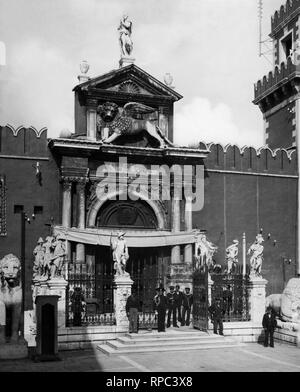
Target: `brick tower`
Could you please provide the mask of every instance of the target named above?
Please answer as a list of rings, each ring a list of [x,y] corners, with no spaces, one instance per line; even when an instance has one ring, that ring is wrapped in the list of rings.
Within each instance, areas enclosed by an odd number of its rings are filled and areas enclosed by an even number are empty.
[[[270,36],[273,41],[273,45],[274,69],[266,76],[259,80],[255,86],[255,95],[254,104],[258,105],[263,114],[265,127],[265,142],[271,149],[282,148],[290,149],[296,147],[298,143],[300,119],[300,42],[299,38],[300,10],[300,0],[296,0],[292,1],[288,0],[286,4],[276,11],[271,21],[271,31]]]

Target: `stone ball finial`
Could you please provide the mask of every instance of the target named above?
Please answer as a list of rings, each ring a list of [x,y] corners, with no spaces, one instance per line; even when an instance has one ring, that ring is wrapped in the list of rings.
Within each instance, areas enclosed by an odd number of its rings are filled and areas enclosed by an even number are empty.
[[[72,133],[71,132],[69,129],[65,128],[61,130],[59,137],[62,138],[71,138]]]

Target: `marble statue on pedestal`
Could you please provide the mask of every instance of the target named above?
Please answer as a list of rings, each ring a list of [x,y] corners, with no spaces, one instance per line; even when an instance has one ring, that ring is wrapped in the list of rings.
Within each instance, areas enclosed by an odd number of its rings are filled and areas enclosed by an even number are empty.
[[[258,234],[255,241],[250,247],[247,254],[250,255],[251,253],[250,264],[250,276],[262,277],[261,276],[261,272],[263,257],[264,246],[261,244],[265,241],[264,240],[261,234]]]
[[[233,244],[227,247],[226,250],[227,271],[227,274],[231,274],[235,269],[236,266],[238,262],[238,249],[239,241],[237,240],[233,240]]]
[[[43,247],[44,242],[42,238],[40,237],[38,240],[37,245],[34,249],[33,253],[35,260],[34,258],[33,271],[33,279],[35,279],[39,277],[43,274],[44,256],[44,245]]]
[[[35,258],[33,266],[33,279],[38,281],[51,279],[56,278],[60,278],[62,274],[62,270],[65,262],[66,254],[66,247],[65,243],[66,239],[64,235],[59,233],[55,237],[51,236],[47,236],[45,242],[44,242],[42,238],[39,238],[38,243],[33,252]]]
[[[19,334],[21,318],[22,304],[22,295],[21,272],[21,264],[19,259],[14,254],[9,254],[0,260],[0,314],[4,319],[0,321],[0,343],[5,343],[6,341],[5,328],[2,327],[7,324],[7,310],[10,310],[10,330],[11,332],[10,343],[17,343],[19,338]]]
[[[124,57],[129,57],[132,53],[133,47],[133,43],[131,38],[132,30],[132,23],[128,17],[125,13],[120,21],[120,24],[118,29],[119,33],[119,37],[121,52],[121,56]]]
[[[124,238],[125,233],[121,231],[120,230],[117,234],[117,239],[115,242],[112,238],[112,233],[111,236],[111,240],[110,240],[113,257],[115,274],[117,276],[129,276],[129,275],[125,270],[127,261],[129,258],[128,248],[126,242]]]
[[[206,264],[210,270],[211,269],[215,266],[214,265],[213,257],[218,248],[218,247],[213,244],[212,242],[208,241],[205,234],[201,233],[196,235],[195,249],[196,267],[197,268],[198,268]]]
[[[58,234],[55,239],[54,243],[53,244],[53,254],[50,261],[50,276],[51,280],[52,278],[61,277],[66,255],[66,247],[65,243],[66,239],[64,235],[62,234]]]
[[[52,254],[53,248],[53,244],[54,238],[51,236],[47,236],[45,242],[43,246],[44,252],[44,259],[42,273],[42,278],[43,276],[47,280],[50,274],[50,265]]]

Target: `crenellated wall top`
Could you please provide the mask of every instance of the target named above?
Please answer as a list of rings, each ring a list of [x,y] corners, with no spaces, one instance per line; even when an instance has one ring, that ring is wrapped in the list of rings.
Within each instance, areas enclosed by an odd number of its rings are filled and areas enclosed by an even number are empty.
[[[275,12],[271,19],[271,25],[272,31],[270,36],[272,37],[286,25],[292,19],[300,14],[300,0],[287,0],[286,4],[281,6],[280,9]]]

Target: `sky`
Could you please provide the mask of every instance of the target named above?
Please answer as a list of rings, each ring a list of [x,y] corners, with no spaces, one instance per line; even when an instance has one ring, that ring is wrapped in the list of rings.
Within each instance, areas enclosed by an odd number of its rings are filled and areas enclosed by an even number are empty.
[[[89,76],[95,77],[118,68],[120,53],[117,28],[123,14],[127,13],[133,24],[132,40],[134,47],[132,54],[136,64],[162,82],[166,73],[171,73],[176,91],[184,98],[175,104],[174,132],[175,143],[182,145],[190,145],[200,142],[245,145],[259,147],[264,144],[262,115],[258,107],[253,104],[254,94],[254,84],[272,69],[273,56],[259,57],[258,12],[258,0],[59,0],[0,0],[0,41],[4,42],[6,50],[5,66],[0,54],[0,125],[33,126],[38,129],[48,127],[48,137],[58,137],[62,129],[74,130],[74,101],[72,89],[78,83],[79,65],[82,60],[87,60],[90,65]],[[271,15],[284,4],[284,0],[264,0],[263,17],[263,39],[268,39],[271,26]]]

